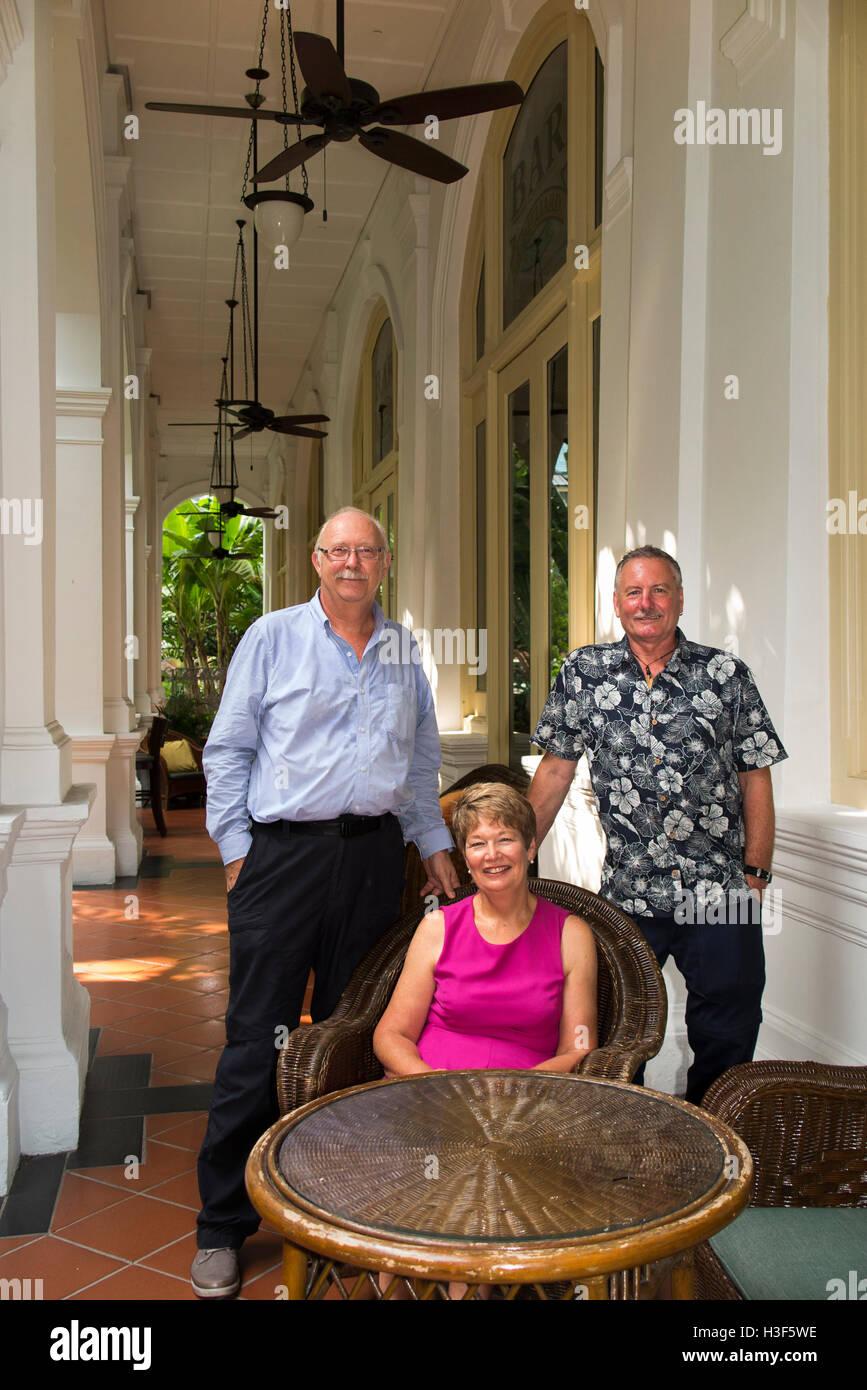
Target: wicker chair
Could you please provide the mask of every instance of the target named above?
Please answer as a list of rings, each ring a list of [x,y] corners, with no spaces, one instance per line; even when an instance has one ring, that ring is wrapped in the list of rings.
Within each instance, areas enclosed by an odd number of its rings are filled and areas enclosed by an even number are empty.
[[[842,1067],[811,1062],[765,1061],[736,1065],[711,1085],[701,1105],[728,1124],[747,1142],[755,1164],[751,1207],[867,1207],[867,1067]],[[696,1251],[696,1298],[711,1300],[739,1300],[742,1296],[707,1242]]]
[[[633,921],[606,899],[578,887],[554,881],[529,880],[533,892],[583,917],[595,932],[598,961],[598,1024],[600,1045],[576,1069],[586,1076],[629,1081],[643,1061],[655,1055],[662,1044],[667,1014],[667,997],[662,975],[651,950]],[[298,1027],[289,1037],[278,1061],[278,1092],[281,1114],[337,1090],[383,1078],[383,1070],[373,1052],[372,1037],[400,974],[407,948],[425,910],[421,905],[406,914],[386,933],[355,971],[332,1017],[320,1023]],[[467,888],[458,891],[457,900],[469,896],[475,889]]]

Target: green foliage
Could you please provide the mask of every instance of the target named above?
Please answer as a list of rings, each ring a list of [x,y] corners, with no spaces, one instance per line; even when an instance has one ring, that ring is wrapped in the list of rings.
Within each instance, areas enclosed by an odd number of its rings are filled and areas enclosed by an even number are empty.
[[[167,719],[171,729],[202,744],[206,741],[216,711],[182,690],[176,690],[166,701],[160,710]]]
[[[218,504],[214,498],[203,498],[184,503],[167,516],[163,531],[163,657],[185,668],[184,684],[193,706],[185,713],[195,722],[194,706],[202,719],[207,708],[215,711],[230,658],[242,634],[262,612],[262,525],[255,518],[239,517],[224,521],[222,546],[230,552],[245,552],[248,558],[237,556],[217,560],[207,533],[214,528],[213,517],[194,515],[193,508],[216,514]],[[168,715],[173,726],[196,737],[191,728],[181,729],[174,716]],[[173,683],[169,702],[181,697]]]

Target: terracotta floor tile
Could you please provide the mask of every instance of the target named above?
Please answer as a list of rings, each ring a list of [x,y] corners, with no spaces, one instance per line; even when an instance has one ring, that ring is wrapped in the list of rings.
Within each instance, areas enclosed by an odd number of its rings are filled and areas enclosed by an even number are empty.
[[[203,1111],[190,1111],[167,1114],[155,1114],[147,1116],[145,1122],[145,1132],[148,1139],[160,1138],[161,1142],[172,1142],[167,1139],[167,1132],[180,1127],[203,1116]],[[184,1148],[189,1145],[179,1145]]]
[[[77,1294],[71,1296],[70,1301],[121,1301],[128,1302],[151,1301],[198,1301],[188,1281],[161,1274],[136,1264],[131,1264]]]
[[[194,1024],[195,1020],[187,1015],[177,1014],[170,1008],[161,1008],[142,1012],[122,1024],[121,1028],[130,1035],[139,1035],[145,1037],[161,1037],[187,1025]]]
[[[192,1150],[197,1154],[207,1127],[208,1118],[207,1113],[199,1112],[183,1120],[179,1125],[160,1132],[160,1141],[169,1145]]]
[[[68,1170],[82,1177],[86,1177],[122,1190],[122,1195],[127,1198],[134,1189],[132,1181],[126,1174],[125,1165],[105,1165],[107,1166],[94,1167]]]
[[[203,1047],[222,1047],[225,1043],[225,1026],[222,1018],[214,1018],[193,1023],[185,1022],[170,1035],[172,1041]]]
[[[174,1177],[151,1188],[150,1195],[164,1201],[172,1202],[188,1208],[197,1214],[202,1204],[199,1190],[197,1172],[195,1168],[190,1171]],[[189,1150],[185,1150],[189,1157],[196,1158],[196,1154]]]
[[[106,999],[91,999],[90,1004],[90,1028],[95,1029],[105,1029],[116,1024],[121,1028],[132,1019],[140,1019],[142,1015],[142,1010],[138,1004],[123,1004],[118,998],[111,1002]]]
[[[147,1053],[151,1050],[148,1044],[149,1040],[147,1036],[141,1036],[118,1029],[104,1028],[100,1035],[97,1051],[97,1056],[119,1055],[125,1052],[136,1049],[141,1053]]]
[[[278,1298],[278,1293],[282,1298],[282,1270],[280,1264],[276,1268],[251,1279],[242,1278],[242,1283],[240,1295],[241,1300],[275,1302]]]
[[[141,1166],[138,1190],[147,1191],[158,1184],[175,1177],[195,1167],[196,1155],[189,1149],[169,1146],[157,1140],[146,1143],[145,1161]]]
[[[148,1254],[175,1240],[190,1229],[192,1217],[187,1210],[145,1195],[131,1197],[105,1212],[95,1214],[64,1229],[64,1239],[79,1242],[94,1250],[125,1260],[139,1260]]]
[[[261,1229],[245,1241],[240,1253],[242,1279],[253,1281],[262,1274],[275,1268],[279,1271],[282,1259],[283,1242],[281,1237]]]
[[[184,1058],[161,1068],[162,1073],[170,1074],[176,1069],[188,1077],[197,1078],[201,1081],[209,1081],[214,1079],[220,1054],[219,1049],[198,1054],[197,1056]]]
[[[172,1038],[140,1038],[124,1052],[133,1053],[144,1051],[151,1055],[153,1068],[161,1069],[171,1063],[201,1054],[202,1048],[176,1041]]]
[[[218,991],[214,993],[198,995],[191,993],[188,996],[189,1001],[184,1007],[183,1011],[186,1015],[211,1018],[224,1018],[228,1005],[228,991]]]
[[[165,978],[172,983],[183,984],[189,991],[205,994],[212,994],[226,991],[228,984],[228,971],[223,971],[200,975],[181,967],[169,971]]]
[[[40,1278],[43,1282],[43,1297],[46,1301],[61,1299],[122,1267],[119,1260],[69,1242],[67,1238],[53,1236],[44,1236],[0,1257],[0,1278]]]
[[[141,1264],[151,1269],[181,1278],[189,1278],[189,1271],[196,1254],[197,1246],[194,1218],[191,1218],[188,1233],[178,1240],[142,1258]]]
[[[52,1233],[59,1233],[66,1227],[99,1211],[115,1205],[124,1199],[124,1193],[115,1186],[80,1176],[74,1169],[65,1174],[51,1225]]]
[[[142,1012],[148,1009],[185,1011],[184,1006],[190,1004],[190,996],[188,991],[171,986],[147,984],[138,989],[135,996],[135,1002],[141,1005]]]
[[[113,982],[99,982],[88,986],[92,1000],[109,1001],[121,1000],[132,1002],[137,1002],[137,992],[141,987],[124,980]]]
[[[25,1235],[27,1236],[9,1237],[4,1237],[0,1238],[0,1257],[25,1245],[29,1244],[40,1238],[38,1235]]]
[[[175,1086],[192,1084],[199,1085],[208,1078],[181,1073],[170,1072],[162,1069],[158,1069],[151,1072],[150,1087]]]

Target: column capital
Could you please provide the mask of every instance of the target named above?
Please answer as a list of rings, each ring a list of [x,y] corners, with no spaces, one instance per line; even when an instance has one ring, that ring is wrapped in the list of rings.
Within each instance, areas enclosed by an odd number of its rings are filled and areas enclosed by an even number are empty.
[[[12,850],[11,863],[17,867],[23,864],[61,862],[68,857],[73,841],[87,818],[97,790],[93,784],[73,784],[61,804],[4,808],[8,812],[23,811],[23,820]]]
[[[87,390],[58,389],[56,393],[56,412],[58,416],[102,418],[111,400],[113,390],[109,387],[100,387]]]

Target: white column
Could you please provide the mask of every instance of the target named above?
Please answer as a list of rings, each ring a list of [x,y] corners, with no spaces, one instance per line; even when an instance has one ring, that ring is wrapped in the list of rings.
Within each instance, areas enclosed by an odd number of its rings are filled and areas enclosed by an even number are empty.
[[[71,845],[89,810],[94,788],[76,786],[61,806],[27,806],[13,848],[3,909],[3,953],[0,959],[0,993],[7,1000],[9,1047],[19,1070],[21,1151],[30,1154],[63,1151],[77,1145],[80,1104],[88,1061],[89,995],[73,974]]]
[[[94,784],[96,793],[91,813],[73,846],[73,880],[76,885],[113,883],[115,876],[115,848],[107,833],[106,765],[114,743],[114,735],[103,733],[102,561],[99,547],[93,543],[102,526],[102,420],[112,392],[102,387],[89,390],[57,390],[57,486],[56,695],[58,716],[71,737],[74,781]]]
[[[0,994],[0,1196],[8,1191],[20,1154],[19,1096],[19,1071],[8,1045],[8,1009]],[[6,871],[14,842],[23,820],[23,812],[2,812],[0,816],[0,903],[4,898],[6,890]],[[3,936],[0,932],[0,968],[2,968]]]
[[[127,494],[125,498],[125,567],[126,611],[128,619],[133,619],[135,610],[134,596],[135,582],[135,551],[134,547],[136,526],[135,517],[141,500],[139,496]],[[131,705],[135,708],[134,671],[135,665],[135,655],[138,643],[134,625],[130,625],[125,638],[125,653],[127,672],[126,694]]]
[[[104,731],[117,736],[107,766],[108,833],[116,849],[116,871],[119,876],[135,875],[141,858],[142,832],[135,813],[135,782],[134,755],[142,734],[135,734],[136,714],[127,691],[126,540],[125,494],[125,457],[123,431],[122,283],[121,242],[129,216],[127,188],[131,164],[129,157],[107,154],[104,159],[106,195],[106,262],[104,288],[107,309],[103,317],[102,380],[114,391],[104,419],[102,556],[103,574],[103,695]]]
[[[0,218],[0,475],[4,499],[17,499],[31,524],[0,536],[2,579],[2,637],[0,799],[5,815],[24,816],[8,868],[8,888],[0,910],[0,990],[8,1010],[8,1046],[19,1073],[20,1149],[32,1153],[73,1146],[77,1139],[79,1102],[87,1054],[89,1002],[72,971],[70,847],[94,796],[93,787],[71,786],[71,741],[55,717],[55,331],[54,253],[55,249],[51,28],[51,7],[33,0],[16,0],[24,37],[0,86],[0,187],[15,190],[15,215]],[[18,1142],[8,1135],[2,1147],[8,1164]]]
[[[148,692],[148,660],[151,637],[149,620],[148,585],[149,561],[155,524],[149,482],[151,473],[149,417],[150,349],[139,349],[135,360],[139,381],[139,400],[135,403],[134,420],[134,490],[142,497],[135,521],[133,544],[132,633],[136,639],[133,667],[133,702],[140,721],[151,717],[151,698]]]

